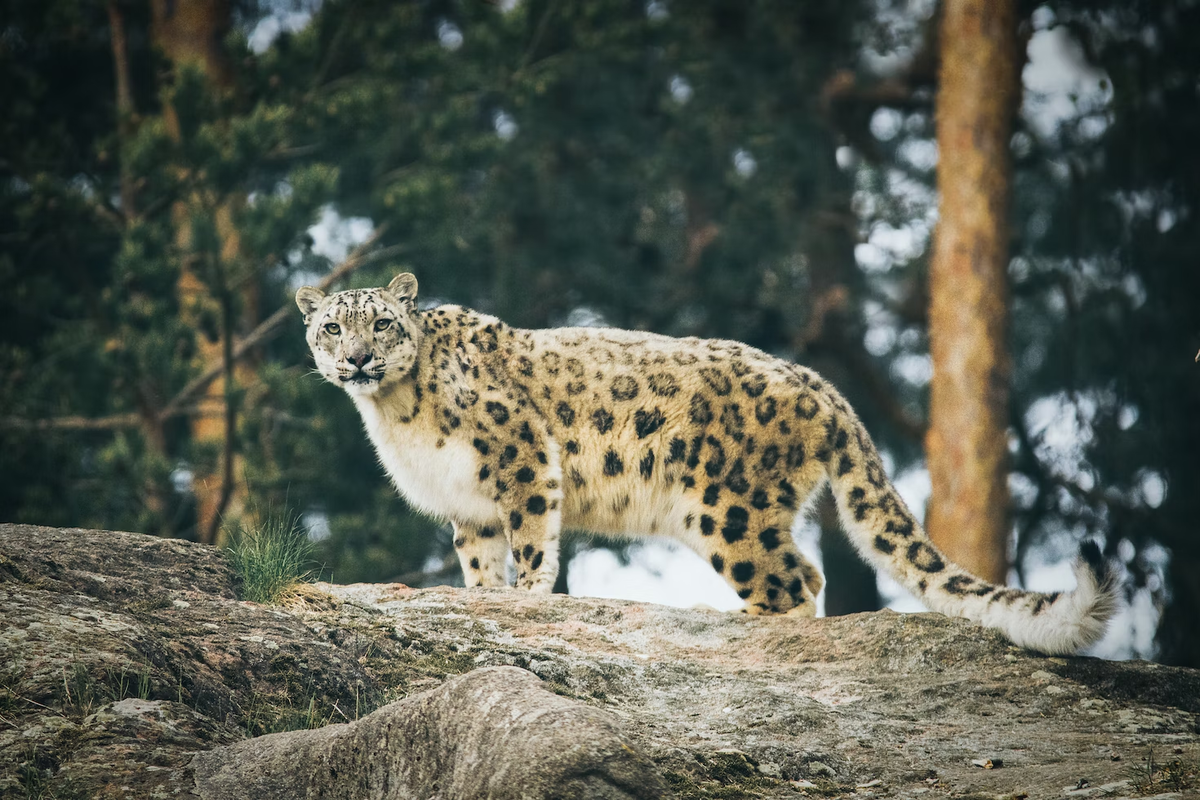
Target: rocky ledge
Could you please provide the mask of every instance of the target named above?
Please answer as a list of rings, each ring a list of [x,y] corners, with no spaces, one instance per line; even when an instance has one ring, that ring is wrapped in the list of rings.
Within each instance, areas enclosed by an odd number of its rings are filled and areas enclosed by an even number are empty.
[[[279,608],[237,601],[236,580],[220,550],[129,533],[0,525],[0,795],[31,798],[234,797],[414,798],[893,797],[1183,797],[1200,795],[1200,672],[1143,663],[1041,657],[960,619],[884,612],[814,620],[767,618],[564,596],[536,597],[507,590],[411,589],[401,585],[311,586]]]

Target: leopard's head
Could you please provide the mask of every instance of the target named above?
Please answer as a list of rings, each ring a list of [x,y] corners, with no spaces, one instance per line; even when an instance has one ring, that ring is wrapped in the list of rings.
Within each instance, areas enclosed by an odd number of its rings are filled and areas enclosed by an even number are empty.
[[[303,315],[307,330],[306,337],[319,371],[324,378],[355,396],[369,396],[390,383],[402,380],[412,373],[422,331],[416,307],[417,279],[410,273],[399,274],[386,288],[341,291],[330,295],[312,287],[303,287],[296,293],[296,301]]]

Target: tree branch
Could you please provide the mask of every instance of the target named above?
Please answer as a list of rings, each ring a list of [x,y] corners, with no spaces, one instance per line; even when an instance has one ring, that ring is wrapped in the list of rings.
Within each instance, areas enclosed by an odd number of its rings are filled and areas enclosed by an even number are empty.
[[[518,67],[512,77],[515,77],[530,64],[537,48],[541,41],[545,32],[550,18],[554,12],[557,4],[556,0],[550,0],[538,21],[535,31],[525,52],[522,57]]]
[[[11,416],[0,418],[0,429],[36,431],[59,430],[98,431],[138,427],[144,423],[143,415],[129,413],[93,418],[78,416],[69,416],[34,419]],[[323,291],[365,264],[400,253],[405,249],[403,245],[395,245],[368,252],[370,248],[383,235],[387,228],[386,224],[380,226],[341,263],[318,283],[317,287]],[[226,364],[223,358],[187,383],[157,414],[157,421],[162,422],[176,416],[196,413],[201,409],[192,403],[210,384],[225,371]],[[231,365],[243,358],[252,350],[276,336],[286,319],[294,312],[290,303],[279,309],[255,328],[248,336],[233,346],[231,353]]]
[[[108,0],[107,9],[110,26],[110,36],[113,55],[117,94],[116,101],[118,121],[118,132],[120,143],[125,146],[131,134],[135,110],[130,72],[124,16],[116,0]],[[136,204],[134,182],[121,154],[120,183],[121,213],[126,221],[136,216]]]
[[[224,513],[234,493],[234,461],[236,444],[237,412],[235,405],[235,377],[232,341],[233,337],[232,302],[225,274],[225,266],[217,256],[218,287],[220,298],[222,334],[221,341],[221,369],[223,378],[224,412],[224,440],[222,450],[222,483],[217,504],[204,539],[204,543],[216,543],[218,534]]]
[[[103,430],[113,430],[139,426],[142,421],[141,415],[133,413],[93,418],[78,416],[69,416],[40,419],[33,419],[9,416],[0,418],[0,429],[33,431],[62,430],[94,431]]]
[[[369,248],[383,235],[387,228],[386,224],[380,226],[371,236],[354,250],[344,261],[317,284],[317,288],[324,290],[366,263],[398,252],[403,248],[395,246],[368,253]],[[279,309],[255,328],[250,334],[233,348],[232,357],[235,363],[253,349],[274,337],[293,310],[290,303]],[[183,406],[191,401],[222,373],[224,365],[217,362],[191,381],[165,405],[159,413],[160,420],[179,414]]]

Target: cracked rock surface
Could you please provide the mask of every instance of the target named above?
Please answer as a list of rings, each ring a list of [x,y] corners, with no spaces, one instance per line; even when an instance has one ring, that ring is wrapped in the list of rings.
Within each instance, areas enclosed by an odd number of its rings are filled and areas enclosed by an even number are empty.
[[[194,762],[197,791],[203,800],[253,800],[264,797],[379,798],[495,798],[553,797],[565,800],[652,800],[668,793],[654,766],[621,735],[608,712],[551,693],[531,672],[513,667],[485,667],[447,681],[442,686],[386,706],[356,722],[255,738],[198,754]]]
[[[1145,663],[1039,657],[963,620],[886,612],[816,620],[765,618],[606,600],[532,596],[512,590],[412,589],[399,585],[314,586],[275,609],[236,600],[234,577],[220,551],[193,544],[125,533],[0,525],[0,797],[300,797],[304,796],[353,797],[1020,797],[1200,796],[1200,672]],[[262,785],[256,794],[236,795],[250,779],[294,782]]]

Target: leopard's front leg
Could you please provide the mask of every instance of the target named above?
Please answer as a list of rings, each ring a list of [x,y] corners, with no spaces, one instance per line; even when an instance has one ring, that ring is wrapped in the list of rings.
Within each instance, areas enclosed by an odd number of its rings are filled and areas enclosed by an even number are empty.
[[[508,547],[503,527],[499,524],[487,525],[453,522],[454,544],[463,572],[466,587],[501,587],[507,585],[506,562]]]

